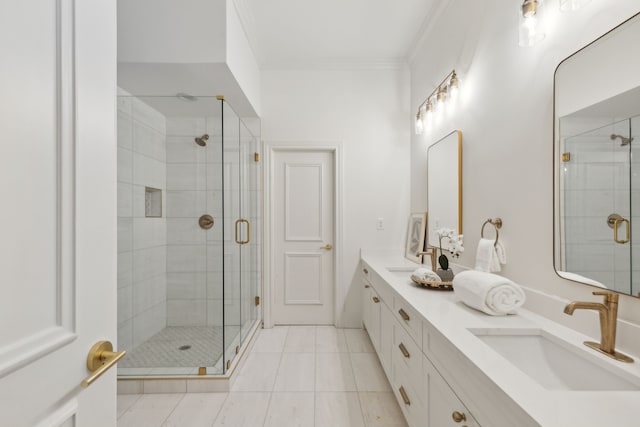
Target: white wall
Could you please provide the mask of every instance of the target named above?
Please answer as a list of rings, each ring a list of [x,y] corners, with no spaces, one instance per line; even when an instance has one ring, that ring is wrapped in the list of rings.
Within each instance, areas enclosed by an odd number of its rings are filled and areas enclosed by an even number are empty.
[[[366,69],[266,70],[262,72],[262,138],[265,143],[291,141],[306,144],[317,142],[338,142],[342,144],[344,164],[342,185],[344,219],[343,274],[340,285],[346,288],[346,307],[338,307],[342,327],[361,327],[360,301],[360,285],[358,277],[359,248],[403,248],[409,211],[409,121],[408,72],[405,68]],[[376,231],[376,218],[384,218],[385,227],[383,231]]]
[[[128,96],[118,97],[118,342],[124,348],[133,348],[163,329],[167,322],[166,233],[166,218],[145,217],[145,186],[162,190],[163,204],[166,197],[166,122],[163,115],[138,99]]]
[[[171,0],[118,0],[118,85],[135,95],[173,95],[184,92],[199,96],[224,95],[240,115],[253,117],[260,115],[260,71],[243,28],[233,0],[183,0],[179,2]]]
[[[453,67],[457,70],[461,80],[461,102],[456,112],[445,117],[428,133],[411,138],[411,206],[413,211],[425,209],[426,201],[423,184],[426,180],[426,151],[428,146],[453,129],[463,131],[463,223],[466,251],[459,261],[463,265],[472,266],[482,222],[491,217],[502,217],[504,225],[499,234],[508,251],[508,264],[503,271],[504,275],[526,286],[558,297],[548,298],[535,292],[530,294],[528,307],[572,327],[598,335],[597,316],[591,312],[577,313],[572,317],[562,314],[563,300],[597,300],[591,293],[593,288],[558,278],[553,269],[553,208],[552,185],[553,81],[554,71],[560,61],[638,11],[637,1],[628,0],[612,2],[594,1],[577,13],[560,14],[555,1],[547,2],[550,29],[545,40],[531,48],[518,48],[517,14],[518,2],[510,0],[475,2],[452,0],[418,48],[411,64],[411,113]],[[640,299],[625,297],[620,302],[621,317],[640,325]],[[622,321],[619,336],[621,346],[639,351],[637,330]]]

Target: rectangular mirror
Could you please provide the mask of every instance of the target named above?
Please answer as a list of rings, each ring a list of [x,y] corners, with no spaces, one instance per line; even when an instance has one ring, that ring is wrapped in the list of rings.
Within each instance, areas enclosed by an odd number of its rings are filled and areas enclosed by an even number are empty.
[[[440,228],[452,228],[455,234],[462,234],[462,131],[455,130],[433,144],[428,148],[427,189],[428,229],[427,233],[429,246],[439,247],[438,237],[435,231]]]
[[[640,87],[640,52],[636,46],[640,37],[640,16],[636,15],[561,62],[555,73],[554,108],[554,262],[557,273],[565,278],[635,296],[640,292],[640,247],[634,242],[640,242],[640,228],[635,232],[634,224],[640,220]]]

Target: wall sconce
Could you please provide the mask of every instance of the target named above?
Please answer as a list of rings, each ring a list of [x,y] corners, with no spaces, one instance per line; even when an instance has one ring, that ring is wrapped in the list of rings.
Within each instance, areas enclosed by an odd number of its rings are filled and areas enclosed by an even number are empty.
[[[442,111],[447,101],[456,99],[459,89],[459,80],[454,68],[446,77],[429,95],[419,106],[416,114],[415,131],[418,136],[423,133],[425,126],[425,120],[428,124],[430,123],[434,108],[438,111]]]
[[[533,46],[545,38],[545,33],[542,27],[544,9],[542,6],[543,0],[524,0],[519,11],[519,45],[525,47]]]
[[[564,12],[567,11],[576,11],[590,2],[592,0],[560,0],[560,10]]]

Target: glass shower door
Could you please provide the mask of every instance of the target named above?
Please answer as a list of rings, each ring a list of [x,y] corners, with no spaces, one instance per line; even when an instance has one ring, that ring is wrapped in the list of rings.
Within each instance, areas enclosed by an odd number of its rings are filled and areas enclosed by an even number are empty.
[[[242,238],[238,221],[241,216],[240,183],[240,164],[239,160],[240,146],[240,118],[225,101],[221,101],[223,110],[222,131],[223,141],[222,174],[224,200],[223,204],[224,220],[223,254],[224,264],[224,323],[225,373],[236,355],[240,345],[241,305],[241,255],[239,242]]]
[[[629,129],[631,157],[631,188],[630,195],[632,207],[631,214],[631,242],[630,246],[631,254],[631,295],[640,296],[640,246],[637,246],[640,241],[640,230],[632,226],[635,224],[640,224],[640,149],[637,144],[640,144],[640,116],[631,117]]]
[[[258,219],[259,183],[259,162],[255,156],[258,151],[258,140],[251,132],[244,122],[240,122],[240,170],[242,239],[240,248],[241,264],[241,326],[240,337],[242,343],[248,337],[255,322],[258,318],[258,306],[256,298],[259,294],[258,289],[259,257],[258,245],[259,239]]]
[[[631,181],[631,146],[628,119],[566,138],[562,158],[561,195],[564,199],[562,204],[564,211],[560,213],[564,220],[562,226],[563,250],[563,270],[574,273],[601,284],[605,287],[626,293],[630,293],[631,283],[631,199],[630,195]]]

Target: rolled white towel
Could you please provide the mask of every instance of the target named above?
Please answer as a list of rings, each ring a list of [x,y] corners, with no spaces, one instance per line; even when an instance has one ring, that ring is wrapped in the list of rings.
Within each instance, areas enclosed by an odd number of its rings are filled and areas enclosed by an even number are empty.
[[[426,281],[433,282],[440,282],[442,279],[434,272],[430,269],[426,268],[418,268],[413,272],[411,276],[415,281],[420,282]]]
[[[468,270],[460,273],[455,276],[453,282],[454,293],[459,297],[462,302],[471,307],[487,314],[496,316],[510,314],[515,314],[516,310],[524,304],[526,297],[524,292],[520,286],[508,279],[494,274],[478,271]]]

